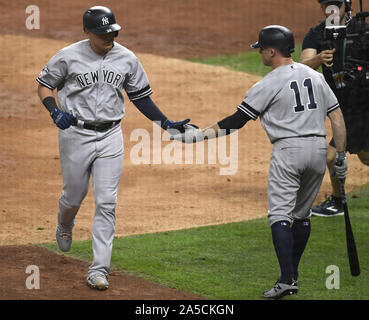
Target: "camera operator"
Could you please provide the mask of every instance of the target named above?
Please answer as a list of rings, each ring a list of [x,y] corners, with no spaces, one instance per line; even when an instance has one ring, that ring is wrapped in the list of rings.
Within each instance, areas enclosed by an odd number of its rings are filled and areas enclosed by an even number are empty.
[[[362,163],[369,166],[369,97],[368,90],[363,90],[359,84],[355,82],[344,81],[344,58],[349,55],[355,58],[359,58],[354,46],[347,45],[344,39],[339,39],[327,41],[325,38],[325,29],[327,22],[331,21],[332,17],[331,6],[335,6],[340,9],[336,16],[338,25],[347,25],[347,33],[350,33],[354,27],[355,20],[346,21],[344,0],[318,0],[322,10],[326,18],[310,30],[304,37],[300,62],[316,69],[322,66],[323,73],[327,82],[334,92],[340,104],[344,116],[347,133],[347,151],[351,154],[356,154]],[[312,212],[313,215],[329,217],[330,216],[343,215],[343,208],[341,203],[339,183],[336,178],[329,174],[331,180],[332,190],[332,195],[328,197],[326,201],[313,207]],[[329,142],[327,158],[327,164],[330,174],[335,161],[336,151],[333,139]]]

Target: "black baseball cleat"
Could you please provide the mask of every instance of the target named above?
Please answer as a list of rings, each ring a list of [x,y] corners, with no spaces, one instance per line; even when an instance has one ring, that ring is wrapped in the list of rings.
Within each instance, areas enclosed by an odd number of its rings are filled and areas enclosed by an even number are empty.
[[[298,292],[298,284],[297,280],[291,280],[287,283],[282,282],[278,280],[275,285],[274,287],[269,290],[264,292],[263,295],[264,298],[275,299],[279,299],[285,296],[295,294]]]
[[[331,195],[323,202],[322,203],[315,206],[311,208],[312,214],[312,215],[324,217],[328,217],[339,216],[343,215],[344,213],[343,207],[341,202],[341,198],[333,197],[335,196]]]

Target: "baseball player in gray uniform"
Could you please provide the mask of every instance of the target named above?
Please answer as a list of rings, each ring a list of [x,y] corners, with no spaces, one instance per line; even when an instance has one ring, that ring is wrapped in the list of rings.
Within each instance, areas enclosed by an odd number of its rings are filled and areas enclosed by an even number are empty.
[[[259,34],[259,41],[253,44],[251,48],[259,48],[263,63],[274,69],[251,88],[235,113],[203,130],[187,125],[188,129],[183,133],[171,136],[173,139],[188,143],[216,137],[227,134],[244,126],[250,119],[255,120],[259,118],[273,146],[268,179],[268,218],[272,233],[272,237],[281,272],[279,278],[274,287],[263,293],[263,297],[277,299],[289,294],[297,293],[298,266],[310,234],[310,209],[319,189],[324,175],[327,152],[325,121],[327,114],[330,120],[337,149],[337,160],[334,167],[336,175],[341,179],[345,178],[347,167],[345,155],[345,126],[342,114],[335,96],[321,74],[302,64],[293,61],[291,54],[294,50],[294,37],[290,30],[282,26],[271,25],[264,28]]]
[[[83,16],[84,32],[88,38],[61,49],[46,65],[37,79],[39,97],[59,129],[58,135],[60,158],[63,180],[63,188],[59,201],[58,224],[56,232],[56,241],[61,251],[69,251],[72,241],[72,230],[75,223],[75,217],[88,190],[89,182],[91,175],[95,201],[95,211],[92,232],[93,261],[88,270],[87,283],[90,287],[103,290],[108,288],[108,279],[115,227],[115,211],[123,161],[123,138],[120,123],[125,114],[123,90],[125,90],[129,98],[144,115],[151,120],[161,124],[162,128],[169,131],[173,129],[183,130],[183,126],[189,119],[178,122],[171,121],[160,111],[150,97],[152,90],[143,67],[133,52],[114,41],[121,27],[116,23],[114,14],[109,8],[96,6],[87,10]],[[57,103],[52,92],[57,89]]]

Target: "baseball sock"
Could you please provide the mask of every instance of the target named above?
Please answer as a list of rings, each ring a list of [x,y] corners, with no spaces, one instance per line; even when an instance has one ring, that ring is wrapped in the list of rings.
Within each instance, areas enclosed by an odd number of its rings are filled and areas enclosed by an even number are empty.
[[[292,280],[294,275],[293,266],[293,260],[292,256],[293,248],[293,239],[292,232],[290,227],[290,223],[286,221],[280,221],[275,223],[271,226],[273,243],[280,266],[281,272],[280,281],[284,283],[288,283]]]
[[[294,277],[297,281],[298,275],[298,267],[300,260],[305,248],[308,241],[310,235],[311,227],[310,220],[306,219],[307,220],[298,220],[294,221],[294,222],[291,229],[293,237],[293,259]]]

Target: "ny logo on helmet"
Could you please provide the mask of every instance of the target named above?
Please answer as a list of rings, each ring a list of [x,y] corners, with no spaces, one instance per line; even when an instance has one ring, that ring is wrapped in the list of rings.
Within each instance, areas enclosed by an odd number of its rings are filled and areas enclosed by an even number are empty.
[[[105,25],[109,24],[109,21],[107,17],[103,17],[102,20],[102,24]]]

